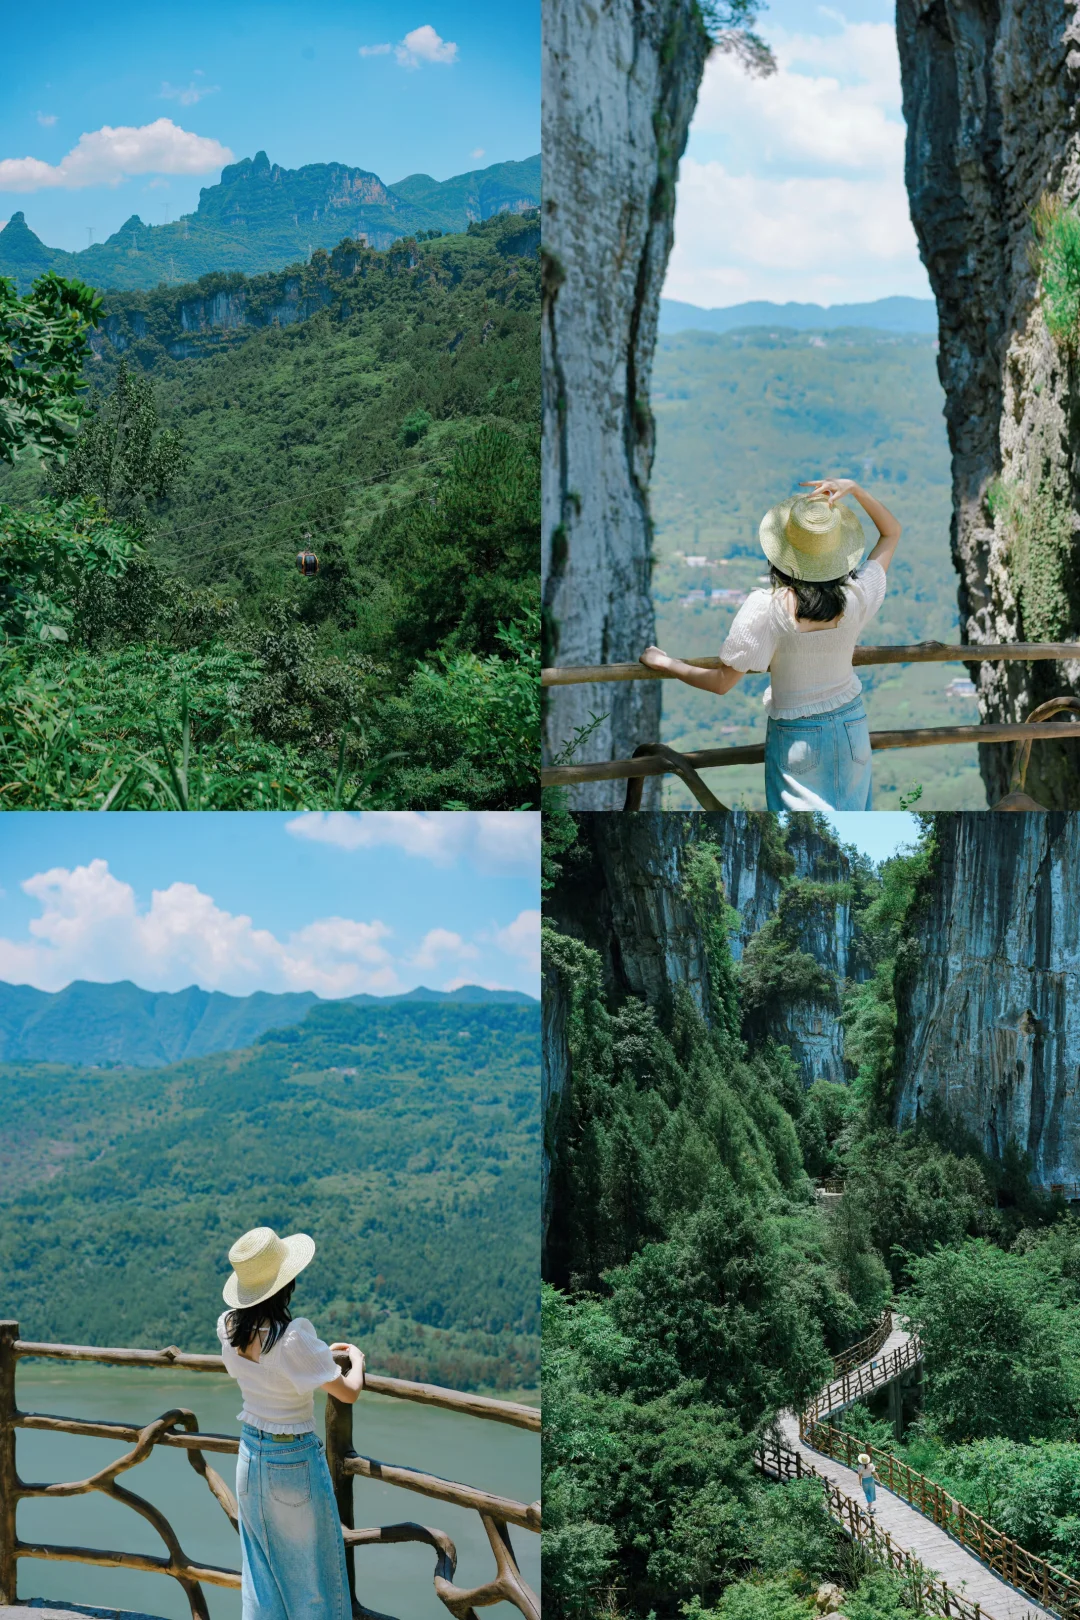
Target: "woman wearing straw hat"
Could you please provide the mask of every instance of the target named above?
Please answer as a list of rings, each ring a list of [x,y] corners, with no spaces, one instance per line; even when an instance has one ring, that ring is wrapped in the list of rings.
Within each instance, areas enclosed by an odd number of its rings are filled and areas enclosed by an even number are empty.
[[[355,1404],[364,1382],[364,1356],[353,1344],[325,1345],[308,1319],[293,1319],[289,1307],[298,1274],[310,1263],[316,1248],[311,1238],[302,1234],[281,1238],[270,1228],[256,1228],[240,1237],[228,1252],[233,1270],[222,1293],[228,1307],[216,1324],[226,1370],[239,1382],[243,1400],[241,1440],[237,1468],[237,1498],[242,1557],[242,1620],[351,1620],[352,1612],[341,1527],[323,1447],[315,1432],[313,1396],[320,1387],[343,1402]],[[333,1355],[335,1351],[349,1354],[350,1370],[341,1375]]]
[[[857,1472],[861,1483],[869,1514],[873,1516],[876,1512],[876,1468],[868,1453],[859,1453]]]
[[[703,690],[725,694],[749,671],[770,672],[772,682],[764,700],[769,713],[766,740],[766,797],[769,810],[820,808],[870,810],[872,793],[871,744],[859,679],[851,664],[857,637],[884,600],[887,571],[901,534],[901,526],[883,505],[849,479],[825,479],[801,486],[813,491],[774,505],[762,520],[758,537],[770,565],[772,589],[752,592],[734,619],[715,669],[696,668],[651,646],[641,656],[641,662]],[[839,502],[850,493],[877,526],[878,540],[864,566],[856,572],[866,544],[858,515]]]

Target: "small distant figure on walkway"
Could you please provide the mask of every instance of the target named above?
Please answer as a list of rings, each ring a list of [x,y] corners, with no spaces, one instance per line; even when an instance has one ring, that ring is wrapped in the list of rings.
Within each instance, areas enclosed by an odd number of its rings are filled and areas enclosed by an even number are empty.
[[[866,1501],[869,1514],[873,1516],[876,1512],[876,1483],[877,1471],[869,1455],[861,1452],[858,1456],[858,1466],[857,1471]]]

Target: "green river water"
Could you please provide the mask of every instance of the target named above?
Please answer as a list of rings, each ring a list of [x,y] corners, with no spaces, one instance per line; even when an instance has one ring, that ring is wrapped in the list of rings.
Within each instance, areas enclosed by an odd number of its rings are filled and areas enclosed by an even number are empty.
[[[354,1408],[354,1443],[358,1452],[529,1502],[540,1496],[540,1436],[531,1432],[366,1393]],[[239,1391],[226,1375],[23,1362],[17,1377],[17,1400],[22,1411],[143,1425],[173,1406],[192,1409],[203,1432],[238,1434]],[[156,1448],[147,1461],[120,1476],[121,1483],[165,1512],[190,1560],[239,1568],[239,1539],[207,1487],[178,1448]],[[188,1603],[177,1581],[156,1573],[93,1567],[71,1561],[19,1560],[19,1598],[41,1597],[136,1610],[166,1620],[189,1620]],[[158,1554],[165,1550],[153,1528],[131,1509],[94,1492],[80,1497],[22,1501],[18,1510],[18,1534],[24,1540]],[[363,1478],[354,1480],[357,1527],[416,1521],[448,1532],[458,1550],[457,1584],[472,1586],[493,1578],[494,1562],[478,1514]],[[445,1620],[446,1612],[433,1589],[434,1552],[424,1545],[406,1545],[357,1549],[357,1593],[366,1606],[401,1620]],[[92,1474],[131,1447],[102,1439],[18,1430],[17,1454],[20,1477],[31,1484],[78,1480]],[[511,1537],[524,1577],[536,1593],[540,1585],[539,1536],[511,1526]],[[205,1591],[213,1620],[240,1620],[240,1593],[208,1585]],[[207,1462],[234,1488],[235,1456],[207,1452]],[[508,1619],[517,1611],[502,1603],[487,1612]],[[316,1421],[321,1435],[323,1395],[317,1394]]]

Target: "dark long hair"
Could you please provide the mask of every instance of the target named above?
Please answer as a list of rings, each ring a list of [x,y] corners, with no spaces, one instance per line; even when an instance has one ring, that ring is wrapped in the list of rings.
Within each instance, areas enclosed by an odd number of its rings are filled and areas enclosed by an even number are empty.
[[[827,623],[842,616],[846,609],[844,588],[848,581],[857,577],[854,570],[838,579],[822,582],[810,582],[789,576],[773,565],[770,569],[770,577],[775,587],[791,588],[796,599],[796,618],[815,622]]]
[[[228,1313],[225,1326],[230,1344],[241,1352],[245,1351],[265,1324],[268,1330],[261,1352],[267,1353],[281,1337],[292,1319],[289,1304],[295,1288],[295,1279],[267,1299],[251,1307],[235,1309]]]

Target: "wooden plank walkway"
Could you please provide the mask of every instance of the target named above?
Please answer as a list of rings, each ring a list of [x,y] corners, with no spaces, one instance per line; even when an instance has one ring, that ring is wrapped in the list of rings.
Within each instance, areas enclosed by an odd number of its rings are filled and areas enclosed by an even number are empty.
[[[876,1522],[893,1537],[895,1543],[915,1556],[957,1592],[984,1609],[989,1620],[1055,1620],[1049,1612],[1038,1607],[1031,1598],[1007,1584],[924,1515],[878,1483]],[[856,1501],[864,1501],[857,1472],[802,1443],[797,1413],[781,1413],[779,1425],[784,1444]],[[896,1328],[873,1361],[883,1357],[906,1343],[910,1335]],[[840,1410],[840,1382],[828,1387],[839,1403],[831,1410]]]

